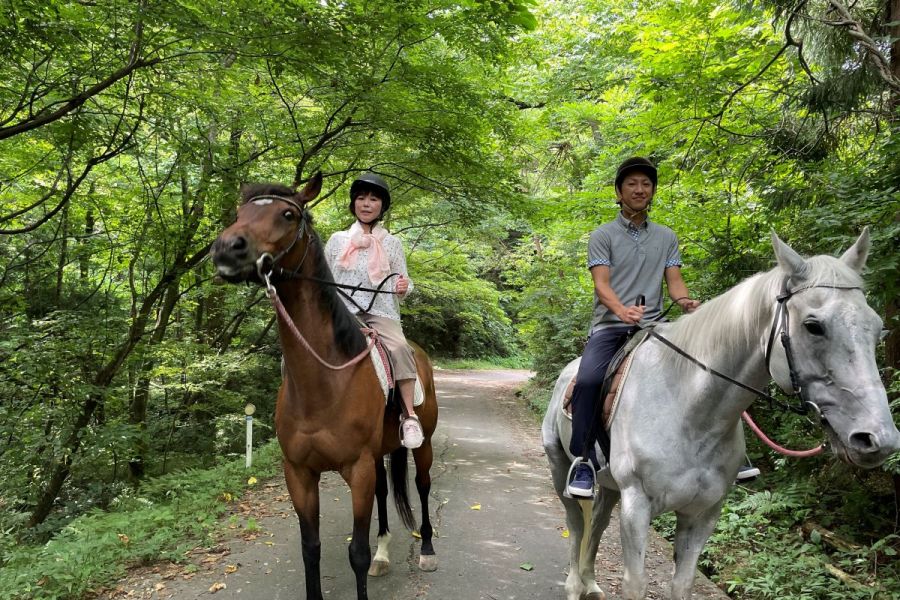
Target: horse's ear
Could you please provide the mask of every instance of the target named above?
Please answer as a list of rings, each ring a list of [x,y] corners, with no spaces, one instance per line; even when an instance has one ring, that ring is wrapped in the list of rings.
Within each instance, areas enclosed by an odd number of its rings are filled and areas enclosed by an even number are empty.
[[[806,275],[808,270],[808,266],[805,260],[795,251],[778,237],[773,229],[771,236],[773,246],[778,263],[782,270],[794,280],[802,280]]]
[[[246,203],[250,196],[251,192],[251,185],[246,183],[241,183],[239,188],[239,192],[241,201],[241,204]]]
[[[865,226],[856,242],[841,256],[841,260],[856,271],[860,274],[865,266],[870,247],[870,238],[868,226]]]
[[[314,199],[321,192],[323,179],[321,171],[319,171],[309,180],[302,190],[295,194],[295,200],[302,205]]]

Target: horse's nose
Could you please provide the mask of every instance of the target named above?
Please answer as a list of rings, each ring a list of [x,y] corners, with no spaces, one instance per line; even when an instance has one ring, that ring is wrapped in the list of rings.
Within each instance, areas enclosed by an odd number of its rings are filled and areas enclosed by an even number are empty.
[[[248,247],[248,243],[245,237],[240,235],[236,235],[231,238],[226,242],[228,250],[239,253],[245,253]]]
[[[248,250],[249,245],[247,239],[241,235],[233,235],[226,237],[219,237],[215,242],[213,250],[216,255],[228,255],[233,258],[240,258],[246,255]]]
[[[863,453],[870,453],[877,450],[879,446],[877,436],[870,432],[855,432],[850,435],[850,443],[854,450]]]
[[[894,431],[885,431],[881,436],[877,433],[869,431],[857,431],[852,433],[849,438],[850,445],[856,452],[866,455],[884,454],[885,456],[889,455],[900,448],[900,436],[895,429]]]

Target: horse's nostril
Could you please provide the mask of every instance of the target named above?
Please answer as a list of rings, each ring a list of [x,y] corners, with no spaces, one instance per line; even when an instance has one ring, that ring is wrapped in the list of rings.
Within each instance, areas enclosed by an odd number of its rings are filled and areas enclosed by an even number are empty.
[[[877,438],[874,434],[867,432],[856,432],[850,435],[850,444],[856,449],[860,451],[869,452],[877,450],[879,446]]]
[[[231,250],[235,250],[239,251],[246,250],[248,246],[247,240],[242,236],[235,236],[230,242],[229,246]]]

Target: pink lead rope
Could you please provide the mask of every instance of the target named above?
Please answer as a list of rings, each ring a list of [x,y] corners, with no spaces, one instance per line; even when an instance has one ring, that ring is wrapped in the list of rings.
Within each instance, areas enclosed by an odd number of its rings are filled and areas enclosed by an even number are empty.
[[[812,449],[800,451],[786,449],[769,439],[756,424],[745,410],[741,416],[753,432],[768,446],[777,452],[786,456],[797,458],[802,458],[814,456],[820,454],[824,449],[824,444]]]

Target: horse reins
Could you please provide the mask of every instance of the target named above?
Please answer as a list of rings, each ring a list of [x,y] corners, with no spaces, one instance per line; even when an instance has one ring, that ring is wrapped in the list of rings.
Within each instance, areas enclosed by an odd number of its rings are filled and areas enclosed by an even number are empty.
[[[799,400],[796,406],[786,403],[763,391],[750,386],[712,368],[691,355],[655,331],[655,324],[648,326],[638,326],[639,329],[646,329],[649,335],[705,371],[743,389],[788,411],[804,415],[812,410],[820,424],[822,419],[821,411],[816,403],[805,398],[805,390],[801,384],[801,379],[797,370],[789,330],[790,323],[787,302],[794,295],[813,288],[842,289],[862,289],[858,286],[846,286],[823,284],[812,285],[791,290],[789,286],[790,279],[788,275],[783,281],[781,291],[776,298],[777,306],[766,345],[765,360],[767,370],[771,376],[771,357],[776,335],[780,329],[780,340],[785,350],[792,390],[792,395],[797,395]],[[781,447],[766,436],[744,410],[742,417],[754,433],[768,446],[785,455],[795,457],[806,457],[818,454],[824,449],[824,444],[806,451],[794,451]],[[679,298],[654,320],[661,320],[681,298]]]
[[[292,333],[319,363],[325,367],[334,370],[341,370],[359,362],[369,354],[378,341],[378,334],[374,329],[361,327],[361,331],[370,339],[364,350],[343,364],[336,365],[328,362],[315,351],[296,326],[281,301],[270,278],[277,271],[279,275],[289,279],[304,279],[335,287],[337,291],[359,308],[363,309],[354,299],[339,288],[348,288],[357,291],[370,291],[376,293],[365,312],[371,307],[378,293],[396,293],[379,289],[396,273],[392,273],[379,284],[378,289],[370,289],[357,286],[349,286],[318,278],[299,275],[299,271],[305,261],[309,251],[308,243],[296,268],[292,271],[285,269],[277,263],[290,252],[306,232],[306,222],[303,208],[296,202],[286,197],[275,195],[262,195],[251,198],[247,202],[254,202],[260,200],[277,200],[287,203],[299,211],[299,223],[296,235],[288,247],[273,257],[270,253],[262,253],[256,261],[257,273],[265,285],[267,295],[270,299],[279,318],[284,321]]]
[[[303,208],[297,203],[286,197],[274,195],[262,195],[251,198],[248,202],[253,202],[259,200],[280,200],[290,205],[298,210],[300,214],[300,222],[296,236],[290,245],[274,257],[268,253],[263,253],[257,261],[257,271],[261,279],[264,275],[263,268],[267,265],[269,270],[265,273],[287,279],[295,279],[306,280],[333,287],[342,296],[362,312],[369,312],[377,298],[378,294],[397,294],[395,291],[381,289],[392,278],[401,275],[397,273],[389,273],[375,288],[371,288],[338,283],[332,280],[323,279],[299,274],[299,270],[305,260],[309,250],[308,244],[303,256],[295,269],[291,270],[285,269],[277,263],[292,250],[294,246],[304,235],[306,223]],[[365,307],[359,304],[353,296],[356,292],[373,293],[372,298]],[[349,294],[343,290],[351,290]]]

